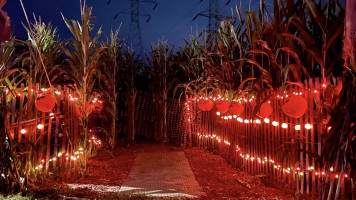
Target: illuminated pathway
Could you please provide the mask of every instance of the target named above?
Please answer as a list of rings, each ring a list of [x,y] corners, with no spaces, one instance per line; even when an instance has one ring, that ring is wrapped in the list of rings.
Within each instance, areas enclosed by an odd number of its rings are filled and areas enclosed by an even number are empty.
[[[120,194],[126,195],[141,194],[157,197],[172,197],[176,196],[189,197],[199,197],[205,195],[196,180],[184,153],[185,152],[168,152],[142,153],[138,154],[129,175],[129,179],[120,187]]]

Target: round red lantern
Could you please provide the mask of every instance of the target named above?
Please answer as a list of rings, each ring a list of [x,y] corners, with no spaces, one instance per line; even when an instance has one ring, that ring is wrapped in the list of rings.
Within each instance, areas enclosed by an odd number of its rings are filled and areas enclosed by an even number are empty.
[[[229,102],[225,100],[221,101],[219,101],[216,103],[216,107],[217,111],[221,112],[222,113],[226,113],[229,109]]]
[[[232,102],[230,107],[229,109],[229,113],[235,115],[239,116],[241,114],[244,112],[244,105],[240,102]]]
[[[75,107],[77,116],[82,117],[83,117],[83,113],[88,113],[88,115],[94,111],[94,105],[88,102],[86,102],[86,106],[84,108],[84,103],[83,105],[80,109],[80,106],[77,106]]]
[[[266,102],[262,104],[259,111],[259,115],[263,118],[267,118],[268,117],[272,114],[273,110],[271,105],[269,104],[271,103]]]
[[[213,107],[213,103],[212,101],[208,99],[208,100],[205,99],[201,99],[198,103],[198,108],[202,111],[210,111]]]
[[[48,112],[52,111],[55,105],[56,101],[55,97],[52,94],[48,93],[43,93],[41,94],[40,94],[36,97],[35,106],[39,111],[44,112]]]
[[[287,116],[294,118],[299,118],[304,115],[307,110],[308,107],[307,102],[302,96],[295,95],[286,99],[283,106],[282,105],[282,109]]]

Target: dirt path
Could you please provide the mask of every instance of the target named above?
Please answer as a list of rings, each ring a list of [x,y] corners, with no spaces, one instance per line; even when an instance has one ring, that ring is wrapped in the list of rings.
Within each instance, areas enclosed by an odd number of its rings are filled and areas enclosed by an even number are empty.
[[[63,196],[70,197],[96,199],[153,199],[161,197],[197,197],[202,200],[219,199],[284,199],[295,199],[291,195],[281,190],[266,186],[261,179],[253,179],[250,183],[252,189],[247,189],[236,182],[236,179],[247,180],[252,176],[244,172],[241,172],[227,164],[223,158],[210,152],[201,150],[197,148],[184,148],[166,144],[156,143],[140,142],[128,147],[122,147],[110,152],[104,150],[100,150],[97,156],[89,160],[88,166],[89,172],[88,177],[77,179],[68,178],[61,180],[46,181],[41,183],[36,183],[39,187],[33,190],[36,198],[46,197],[52,199],[63,199]],[[133,194],[135,197],[127,197]],[[140,198],[136,198],[139,193]]]
[[[121,186],[119,193],[125,195],[142,194],[155,197],[174,197],[176,196],[192,198],[196,198],[204,195],[197,181],[196,181],[193,173],[183,151],[178,151],[174,152],[156,152],[142,153],[138,154],[129,175],[129,179]]]

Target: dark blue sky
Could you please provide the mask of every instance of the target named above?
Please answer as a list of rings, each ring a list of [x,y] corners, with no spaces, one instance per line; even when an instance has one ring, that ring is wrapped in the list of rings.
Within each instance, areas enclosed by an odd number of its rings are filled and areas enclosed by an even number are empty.
[[[207,11],[209,0],[205,0],[200,3],[200,0],[155,0],[159,3],[156,9],[152,10],[153,5],[148,3],[141,3],[140,10],[140,14],[151,14],[151,20],[146,24],[146,17],[141,17],[140,22],[145,51],[149,50],[151,45],[162,39],[166,40],[177,47],[184,44],[184,38],[188,38],[190,33],[194,34],[201,31],[207,27],[208,23],[208,18],[200,17],[193,21],[194,16],[203,11]],[[58,27],[58,32],[61,38],[66,39],[71,37],[70,33],[67,29],[61,17],[61,11],[65,17],[69,19],[80,19],[79,0],[23,0],[27,13],[31,21],[33,21],[32,12],[41,17],[43,22],[47,22],[51,21],[54,26]],[[96,29],[102,26],[104,34],[104,38],[113,30],[117,29],[122,23],[120,36],[125,39],[128,35],[130,23],[130,16],[125,14],[119,14],[115,20],[114,17],[117,12],[125,9],[128,13],[130,10],[130,0],[111,0],[111,4],[107,5],[107,0],[87,0],[87,4],[93,7],[94,24]],[[3,9],[8,12],[11,18],[12,28],[12,34],[22,39],[27,37],[26,33],[23,28],[21,22],[26,22],[23,14],[19,0],[9,0]],[[228,6],[223,5],[227,2],[220,0],[220,13],[227,16],[231,16],[231,9],[240,4],[240,0],[232,0]],[[257,10],[259,5],[259,0],[251,0],[251,5],[252,9]],[[242,0],[242,9],[245,11],[249,9],[248,0]],[[267,0],[267,7],[272,11],[272,5],[273,0]]]

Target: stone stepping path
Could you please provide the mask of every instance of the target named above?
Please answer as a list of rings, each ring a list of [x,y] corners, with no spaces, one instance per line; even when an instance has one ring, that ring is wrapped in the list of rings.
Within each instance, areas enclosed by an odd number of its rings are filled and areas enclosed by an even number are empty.
[[[165,152],[143,153],[138,154],[135,160],[129,175],[129,179],[119,188],[119,193],[123,195],[143,195],[157,197],[175,197],[177,196],[191,198],[197,198],[201,196],[205,196],[205,194],[200,187],[191,169],[188,161],[185,156],[184,152],[175,151],[177,152]]]

